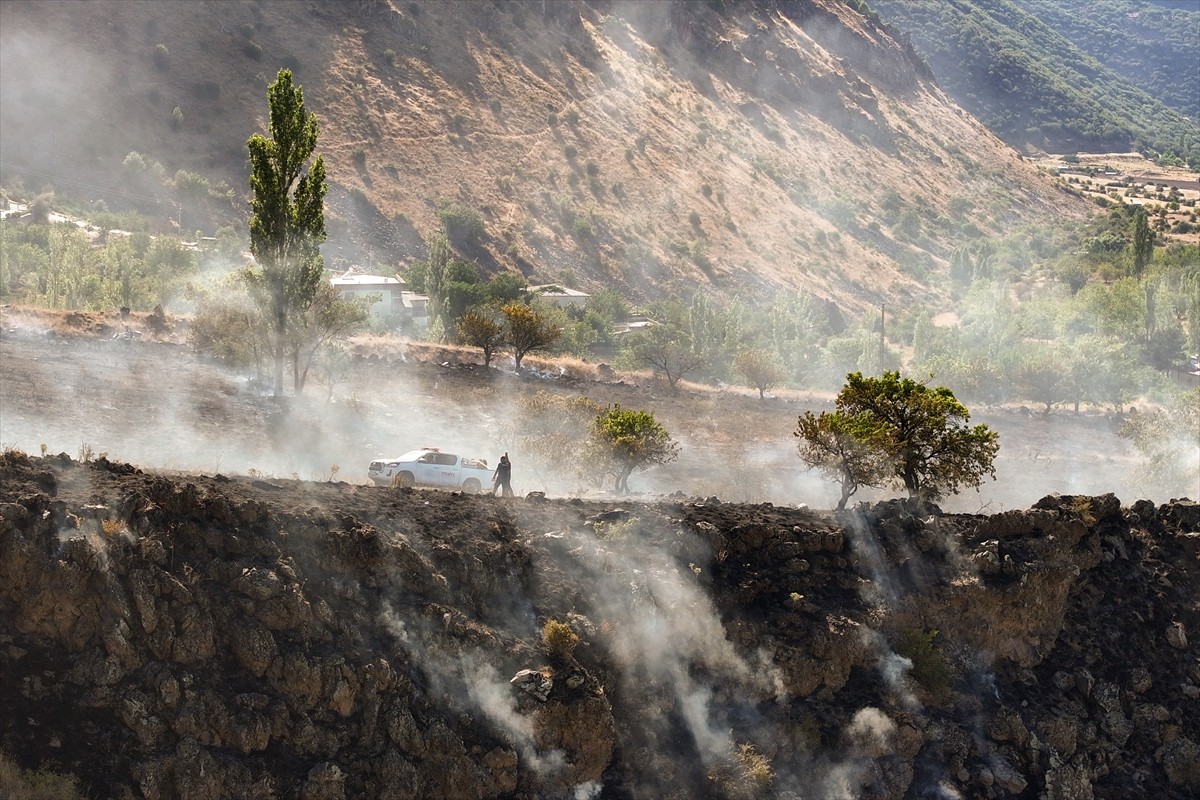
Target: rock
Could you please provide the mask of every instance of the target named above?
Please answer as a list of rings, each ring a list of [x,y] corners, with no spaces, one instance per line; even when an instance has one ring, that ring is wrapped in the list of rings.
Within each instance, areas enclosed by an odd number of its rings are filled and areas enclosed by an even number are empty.
[[[1200,786],[1200,746],[1186,737],[1179,736],[1166,744],[1156,752],[1155,757],[1162,766],[1171,784],[1178,786]]]
[[[234,624],[230,642],[231,648],[242,665],[256,677],[262,677],[278,654],[278,648],[273,636],[267,628],[255,619],[240,619]]]
[[[538,670],[522,669],[509,682],[513,685],[542,702],[546,702],[553,687],[553,681],[551,677]]]
[[[1086,767],[1082,765],[1064,765],[1047,771],[1045,779],[1046,789],[1044,796],[1047,800],[1093,800],[1094,794],[1091,781]]]
[[[309,771],[304,785],[300,793],[300,800],[345,800],[345,775],[339,767],[329,762],[322,762]]]
[[[1150,689],[1153,683],[1152,678],[1148,670],[1143,667],[1135,667],[1130,670],[1128,684],[1129,691],[1139,695],[1144,693]]]
[[[283,590],[283,582],[274,571],[257,568],[248,568],[234,583],[233,588],[242,593],[256,600],[266,600],[280,594]]]
[[[1021,794],[1029,783],[1004,757],[997,757],[990,766],[997,785],[1015,795]]]
[[[1185,628],[1182,622],[1176,622],[1167,628],[1166,633],[1166,639],[1169,645],[1178,650],[1185,650],[1188,645],[1188,641]]]

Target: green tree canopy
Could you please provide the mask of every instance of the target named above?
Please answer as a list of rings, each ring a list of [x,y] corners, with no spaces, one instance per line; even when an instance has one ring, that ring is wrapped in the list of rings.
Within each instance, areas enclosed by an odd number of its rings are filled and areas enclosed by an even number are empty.
[[[588,453],[590,457],[611,466],[616,476],[615,489],[623,494],[628,492],[628,478],[635,470],[646,470],[653,466],[670,463],[678,457],[679,447],[651,412],[621,408],[619,404],[615,404],[595,418],[591,435],[588,441]]]
[[[691,337],[684,331],[671,325],[660,324],[651,326],[631,336],[628,348],[628,356],[635,364],[651,367],[665,378],[671,391],[676,392],[678,382],[687,374],[700,369],[708,360],[694,349]]]
[[[856,431],[864,421],[843,414],[826,412],[817,416],[810,411],[799,417],[797,430],[792,434],[799,438],[798,451],[801,460],[811,468],[815,468],[840,485],[841,493],[837,508],[843,510],[848,499],[862,486],[878,485],[884,472],[882,463],[876,450],[870,447],[865,439],[856,435]]]
[[[250,185],[252,190],[250,228],[251,251],[259,265],[252,275],[258,301],[269,311],[274,337],[275,395],[282,394],[282,373],[288,347],[288,327],[312,305],[323,277],[323,260],[318,247],[326,238],[323,202],[326,191],[324,160],[320,155],[304,173],[317,143],[318,129],[315,115],[306,112],[302,88],[293,84],[290,70],[282,69],[268,88],[269,136],[254,134],[247,143],[251,165]]]
[[[800,449],[821,447],[817,434],[848,436],[870,453],[871,467],[853,475],[856,485],[886,485],[906,488],[910,497],[924,501],[955,493],[963,486],[978,486],[985,474],[994,475],[993,462],[999,447],[997,434],[983,425],[968,427],[969,412],[946,386],[933,388],[890,371],[878,378],[851,372],[836,400],[834,419],[806,424],[803,417],[796,433],[806,444]],[[814,465],[827,469],[824,463],[819,462]]]

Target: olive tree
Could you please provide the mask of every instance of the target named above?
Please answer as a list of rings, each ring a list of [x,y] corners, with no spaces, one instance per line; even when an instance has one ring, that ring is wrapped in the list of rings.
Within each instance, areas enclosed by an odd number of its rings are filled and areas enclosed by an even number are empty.
[[[505,304],[501,309],[506,333],[506,342],[513,352],[516,369],[520,371],[522,359],[530,352],[547,349],[558,339],[562,332],[562,328],[537,309],[519,302]]]
[[[627,355],[635,364],[651,367],[665,378],[671,393],[676,391],[678,382],[687,374],[699,369],[707,363],[707,359],[695,351],[690,336],[682,330],[670,325],[653,325],[631,336]]]
[[[628,478],[633,472],[672,462],[678,457],[679,447],[651,412],[621,408],[619,404],[615,404],[595,417],[586,450],[589,456],[597,462],[609,465],[616,477],[615,488],[620,494],[628,493]]]
[[[485,310],[475,309],[468,311],[461,316],[457,324],[458,338],[461,343],[482,349],[484,357],[484,366],[488,368],[493,357],[504,345],[507,339],[505,327],[495,319],[495,315]]]
[[[741,352],[735,357],[734,368],[737,373],[743,376],[750,385],[758,390],[760,399],[765,398],[765,392],[779,384],[783,379],[783,370],[775,356],[767,350],[759,349],[749,349]]]
[[[799,438],[798,455],[805,464],[820,471],[827,477],[839,484],[841,492],[837,508],[843,510],[849,498],[862,486],[877,485],[883,472],[883,465],[878,453],[855,433],[859,420],[843,414],[827,412],[815,415],[810,411],[799,417],[797,430],[792,434]]]
[[[322,280],[324,263],[319,247],[326,237],[323,201],[327,190],[323,157],[318,156],[304,172],[315,150],[318,134],[316,116],[306,111],[302,88],[293,84],[291,71],[282,68],[268,88],[269,136],[254,134],[248,141],[251,175],[250,249],[258,264],[252,275],[257,300],[267,312],[272,326],[274,358],[274,396],[282,395],[283,366],[289,350],[289,327],[312,305]]]
[[[947,387],[930,387],[889,370],[880,377],[865,377],[860,373],[850,373],[836,400],[836,409],[822,427],[801,424],[796,433],[808,447],[817,448],[821,445],[818,435],[828,430],[847,437],[870,454],[871,469],[854,474],[855,484],[903,487],[911,497],[923,502],[956,493],[963,486],[978,486],[985,475],[994,475],[993,462],[999,447],[998,436],[985,425],[968,426],[969,412]]]

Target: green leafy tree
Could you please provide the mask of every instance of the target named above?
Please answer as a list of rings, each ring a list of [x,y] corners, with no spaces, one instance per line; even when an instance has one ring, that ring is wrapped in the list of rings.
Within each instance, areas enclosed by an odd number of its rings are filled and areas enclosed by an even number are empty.
[[[1133,415],[1122,425],[1119,434],[1130,441],[1144,460],[1137,476],[1141,489],[1165,497],[1200,497],[1200,389],[1194,389],[1177,396],[1164,410]]]
[[[519,300],[525,291],[526,281],[522,276],[512,272],[502,272],[492,277],[486,284],[488,296],[490,300],[501,304]]]
[[[562,333],[562,328],[536,309],[522,303],[514,302],[504,305],[501,309],[505,327],[507,344],[512,349],[515,361],[515,367],[519,372],[523,358],[529,353],[547,349],[553,345]]]
[[[447,334],[448,284],[447,272],[451,262],[452,254],[449,241],[443,233],[436,233],[428,241],[429,258],[425,265],[424,286],[427,297],[428,333],[430,339],[434,341],[442,341]]]
[[[819,470],[828,478],[839,484],[841,493],[837,508],[844,509],[848,500],[860,487],[878,485],[885,473],[877,450],[869,446],[865,437],[857,434],[868,431],[865,421],[837,412],[824,412],[818,416],[810,411],[799,417],[797,430],[792,434],[800,439],[797,445],[800,458],[808,466]]]
[[[616,403],[595,418],[587,449],[590,456],[598,462],[610,465],[616,477],[615,490],[623,494],[628,493],[628,478],[635,471],[669,463],[677,459],[679,448],[665,428],[656,421],[652,412],[624,409]]]
[[[1044,405],[1043,414],[1049,414],[1054,405],[1071,400],[1073,395],[1072,376],[1065,361],[1064,353],[1046,346],[1031,347],[1020,354],[1014,367],[1012,376],[1024,397]]]
[[[492,357],[503,348],[507,339],[505,327],[495,319],[495,315],[481,309],[474,309],[466,312],[458,319],[457,328],[459,341],[466,345],[481,348],[485,359],[484,366],[489,368]]]
[[[251,170],[250,184],[252,191],[250,227],[250,248],[259,266],[252,274],[257,299],[269,312],[274,339],[274,391],[277,398],[282,394],[283,368],[288,349],[289,326],[311,306],[322,280],[324,262],[318,247],[326,238],[323,202],[327,190],[323,157],[317,156],[305,174],[305,169],[316,147],[318,128],[315,115],[306,112],[302,88],[293,84],[290,70],[281,69],[268,89],[269,137],[256,133],[248,141]]]
[[[978,486],[985,474],[994,476],[993,462],[999,447],[998,436],[985,425],[968,426],[969,412],[947,387],[932,388],[890,370],[881,377],[865,377],[860,373],[851,373],[836,400],[836,412],[848,418],[847,429],[862,443],[873,450],[886,466],[883,472],[885,484],[904,488],[912,498],[925,501],[956,493],[962,486]]]
[[[666,380],[671,393],[677,391],[677,384],[684,376],[701,368],[707,363],[706,357],[695,350],[690,336],[681,329],[668,325],[652,325],[631,336],[628,348],[628,357],[635,365],[651,367]]]
[[[735,357],[734,366],[735,372],[743,376],[750,385],[758,390],[760,399],[764,399],[766,391],[778,385],[783,379],[783,371],[774,355],[768,351],[761,349],[749,349],[741,352]]]
[[[1133,239],[1132,244],[1133,270],[1134,276],[1140,278],[1143,274],[1153,255],[1154,243],[1154,235],[1149,226],[1147,213],[1144,207],[1139,206],[1134,215]]]

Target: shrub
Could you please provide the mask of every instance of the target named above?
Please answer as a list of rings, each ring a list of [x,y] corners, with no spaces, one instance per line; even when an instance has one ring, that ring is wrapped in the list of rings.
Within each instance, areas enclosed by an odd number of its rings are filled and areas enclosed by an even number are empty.
[[[549,655],[554,658],[564,660],[571,657],[580,640],[578,636],[569,625],[552,619],[545,623],[542,633],[543,641]]]
[[[457,247],[464,248],[471,248],[478,244],[484,233],[484,222],[479,213],[472,209],[455,202],[445,202],[438,211],[439,218],[443,225],[448,239]]]
[[[578,241],[582,242],[592,239],[594,235],[594,230],[590,220],[582,216],[574,219],[572,226],[572,234]]]
[[[389,48],[384,51],[383,56],[387,64],[394,67],[396,65],[397,55],[395,51]]]
[[[366,153],[362,147],[352,149],[351,158],[356,167],[363,169],[366,165]]]
[[[898,654],[912,661],[911,675],[921,687],[933,694],[941,694],[948,690],[955,677],[955,669],[944,654],[936,645],[937,630],[922,631],[914,629],[902,632],[894,648]]]
[[[155,46],[152,58],[155,66],[160,70],[164,70],[168,67],[169,61],[169,50],[165,44],[160,43]]]
[[[580,118],[577,110],[572,109],[566,113],[565,118],[568,125],[573,126],[578,125]]]
[[[694,228],[699,228],[701,224],[701,217],[698,212],[693,210],[689,213],[688,218],[689,224]]]
[[[585,165],[587,176],[594,178],[600,174],[600,169],[597,163],[593,160],[589,160]]]
[[[558,126],[559,122],[558,115],[556,112],[552,111],[547,114],[547,122],[549,126],[553,128]]]
[[[75,800],[84,796],[76,778],[72,775],[55,773],[44,767],[38,770],[23,770],[8,754],[0,753],[0,787],[6,792],[3,796],[12,800]]]
[[[249,40],[243,43],[242,49],[243,54],[255,61],[261,60],[263,53],[263,48],[257,43],[251,40]]]
[[[576,146],[572,144],[567,144],[564,148],[564,155],[569,161],[573,161],[577,157],[578,153]]]

